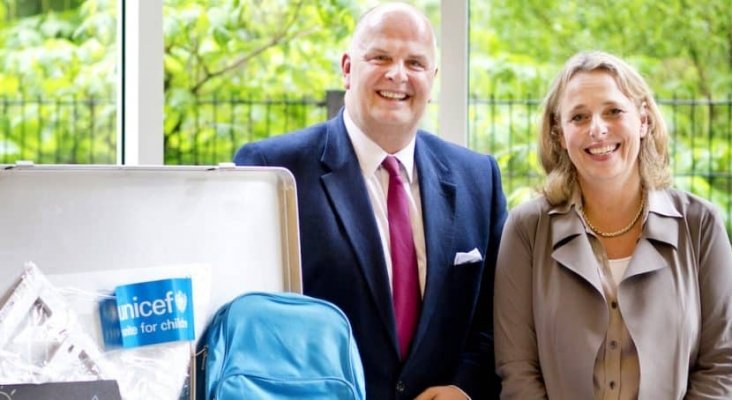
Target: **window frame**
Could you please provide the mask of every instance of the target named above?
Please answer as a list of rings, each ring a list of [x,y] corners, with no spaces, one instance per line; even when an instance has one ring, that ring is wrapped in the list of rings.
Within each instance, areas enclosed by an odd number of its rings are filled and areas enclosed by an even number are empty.
[[[118,165],[164,165],[164,75],[163,0],[120,0],[118,47],[120,51],[118,102]],[[463,146],[467,146],[468,120],[468,80],[469,0],[440,0],[441,24],[439,43],[451,45],[441,46],[439,111],[438,118],[439,130],[437,134],[447,140]]]

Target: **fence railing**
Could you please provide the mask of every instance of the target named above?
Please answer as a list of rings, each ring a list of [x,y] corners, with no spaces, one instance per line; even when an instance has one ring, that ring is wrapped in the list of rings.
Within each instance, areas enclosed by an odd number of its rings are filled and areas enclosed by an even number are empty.
[[[239,97],[198,99],[182,108],[166,107],[165,164],[186,165],[208,165],[230,160],[238,147],[245,143],[301,128],[325,120],[339,108],[343,98],[337,91],[320,100],[309,98],[289,98],[264,100]],[[21,160],[32,160],[37,163],[71,164],[82,163],[116,163],[116,105],[112,100],[80,99],[49,100],[38,98],[0,98],[0,162],[6,164]],[[725,217],[728,230],[732,235],[732,97],[722,100],[662,99],[658,101],[671,134],[671,164],[676,186],[710,200],[717,205]],[[477,151],[493,154],[498,160],[502,170],[504,188],[512,206],[534,195],[534,189],[543,179],[536,152],[536,135],[540,110],[538,99],[489,98],[471,99],[469,107],[469,147]]]
[[[6,164],[22,160],[31,160],[37,163],[70,164],[112,164],[116,162],[116,105],[113,101],[90,98],[70,98],[49,100],[38,97],[34,98],[14,98],[0,97],[0,162]]]
[[[677,181],[689,181],[683,184],[696,192],[703,191],[705,197],[713,196],[712,189],[719,185],[706,185],[692,178],[699,177],[709,180],[723,180],[726,193],[732,191],[729,180],[732,172],[732,97],[725,100],[695,100],[659,99],[658,103],[669,129],[670,137],[671,168]],[[502,99],[490,98],[472,100],[470,110],[470,124],[469,147],[479,151],[493,154],[506,163],[505,180],[510,189],[513,176],[541,181],[541,171],[536,154],[536,143],[540,112],[538,99]],[[526,168],[511,168],[515,164],[521,164]]]

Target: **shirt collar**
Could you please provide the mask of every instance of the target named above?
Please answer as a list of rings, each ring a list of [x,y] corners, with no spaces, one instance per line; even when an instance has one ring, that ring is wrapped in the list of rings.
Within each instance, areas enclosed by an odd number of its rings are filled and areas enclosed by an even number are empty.
[[[378,169],[388,153],[366,135],[355,123],[350,116],[346,108],[343,115],[347,132],[355,151],[359,164],[364,175],[374,174]],[[416,140],[416,135],[403,149],[393,154],[400,162],[406,171],[407,177],[411,184],[414,174],[414,152]]]

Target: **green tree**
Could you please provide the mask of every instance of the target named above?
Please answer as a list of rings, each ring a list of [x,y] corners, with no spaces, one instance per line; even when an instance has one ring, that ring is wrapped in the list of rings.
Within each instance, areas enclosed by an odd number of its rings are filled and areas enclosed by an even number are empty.
[[[114,162],[116,137],[115,133],[116,53],[116,0],[87,0],[77,7],[75,1],[44,1],[45,11],[37,12],[34,2],[8,2],[6,23],[0,26],[0,125],[2,132],[0,139],[1,162],[12,162],[19,159],[29,159],[39,162],[72,163],[95,162]],[[14,15],[28,15],[18,19]]]
[[[356,9],[352,2],[343,0],[321,1],[282,1],[276,0],[203,2],[190,0],[173,0],[165,2],[165,115],[166,163],[198,163],[228,161],[232,158],[234,148],[248,140],[253,140],[302,126],[301,121],[315,121],[324,117],[310,107],[256,107],[251,103],[285,98],[309,101],[322,98],[327,88],[341,87],[338,63],[347,38],[355,24]],[[217,142],[225,144],[199,157],[191,153],[192,148],[210,147]],[[271,126],[271,121],[297,121],[290,125]],[[237,114],[247,114],[249,118],[237,118]]]
[[[537,103],[564,62],[578,51],[598,49],[617,54],[638,68],[662,102],[662,108],[672,133],[672,166],[676,177],[676,185],[710,199],[726,210],[728,225],[732,229],[731,203],[732,173],[732,121],[729,101],[732,84],[732,8],[727,0],[675,0],[661,1],[639,0],[597,1],[527,0],[518,1],[494,0],[489,2],[471,1],[471,96],[475,99],[471,111],[471,145],[476,149],[495,153],[504,171],[508,171],[509,198],[512,206],[533,196],[531,187],[541,181],[535,145],[539,111]],[[486,100],[490,97],[507,101],[505,105]],[[535,99],[518,101],[510,99]]]

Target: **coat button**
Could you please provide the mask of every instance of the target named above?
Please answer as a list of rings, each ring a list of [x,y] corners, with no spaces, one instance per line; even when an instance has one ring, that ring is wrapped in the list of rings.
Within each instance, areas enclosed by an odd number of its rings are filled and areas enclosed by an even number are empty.
[[[611,306],[613,309],[617,309],[618,305],[619,304],[615,301],[613,301],[611,302]]]
[[[400,393],[403,393],[405,390],[405,386],[404,382],[400,381],[398,381],[396,385],[396,391]]]

